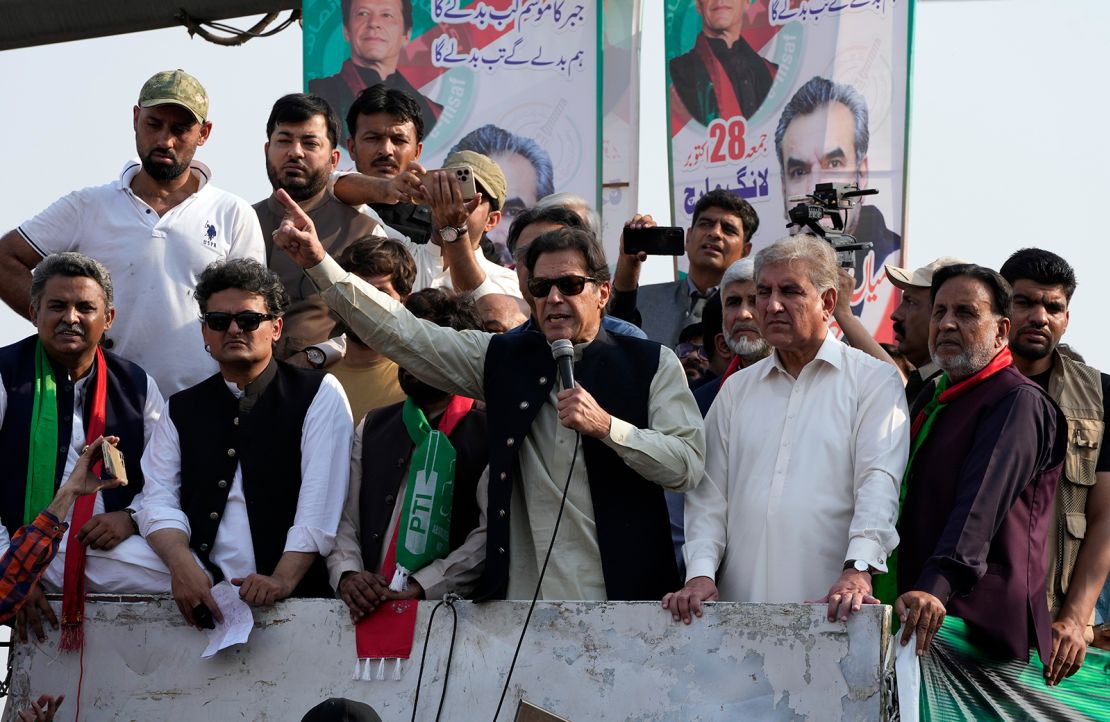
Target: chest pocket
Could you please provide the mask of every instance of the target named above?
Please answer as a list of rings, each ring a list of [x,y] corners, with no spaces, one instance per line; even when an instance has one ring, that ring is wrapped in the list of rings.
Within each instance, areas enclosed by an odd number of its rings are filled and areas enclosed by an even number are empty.
[[[1065,463],[1065,474],[1069,482],[1086,487],[1092,486],[1096,480],[1096,468],[1101,447],[1105,423],[1101,420],[1068,418],[1068,445]]]

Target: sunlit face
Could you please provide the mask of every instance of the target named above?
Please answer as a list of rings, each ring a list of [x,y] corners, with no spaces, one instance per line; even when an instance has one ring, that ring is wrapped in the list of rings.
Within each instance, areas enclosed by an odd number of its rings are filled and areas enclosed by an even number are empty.
[[[804,261],[764,265],[761,269],[757,281],[757,316],[763,338],[773,347],[781,352],[804,353],[820,345],[826,335],[829,319],[835,306],[836,292],[832,288],[820,293],[809,278],[808,263]]]
[[[703,28],[707,31],[723,32],[731,30],[738,34],[741,30],[744,16],[742,0],[696,0],[697,13],[702,17]]]
[[[533,299],[538,324],[549,343],[559,339],[569,339],[575,343],[587,342],[595,337],[600,326],[602,312],[608,302],[610,294],[610,283],[606,281],[601,283],[587,282],[581,293],[574,295],[564,295],[554,284],[545,297]],[[584,254],[571,249],[542,253],[536,261],[532,276],[537,279],[556,279],[567,275],[589,276]]]
[[[191,112],[180,106],[172,104],[165,104],[147,108],[133,107],[133,122],[136,138],[136,149],[144,171],[156,181],[167,181],[177,178],[188,170],[198,147],[205,143],[211,131],[211,122],[198,123]]]
[[[405,29],[404,19],[401,0],[352,0],[349,17],[343,29],[344,36],[351,48],[351,59],[357,65],[372,67],[382,64],[392,68],[397,65],[401,49],[410,39],[411,31]]]
[[[855,122],[850,109],[842,103],[834,102],[820,107],[810,114],[794,116],[785,130],[782,143],[783,195],[787,210],[795,204],[788,201],[790,197],[811,194],[818,183],[857,183],[861,188],[866,187],[868,162],[865,157],[861,163],[856,163]],[[858,207],[847,213],[846,228],[849,232],[855,228],[858,218]],[[827,217],[822,223],[829,224]]]
[[[227,331],[215,331],[202,322],[202,335],[212,357],[223,367],[250,367],[256,364],[268,362],[272,355],[273,344],[279,340],[283,323],[281,318],[262,321],[257,329],[244,332],[233,319]],[[268,313],[264,299],[261,295],[235,288],[215,292],[208,300],[207,311],[234,314],[245,312]]]
[[[955,381],[971,376],[986,366],[1006,343],[1010,327],[1009,319],[996,316],[992,309],[990,292],[980,280],[966,276],[956,276],[944,282],[933,300],[929,339],[929,347],[933,360]]]
[[[265,147],[268,177],[274,189],[284,188],[295,201],[303,201],[314,197],[325,188],[329,177],[338,162],[339,154],[333,147],[327,135],[327,124],[323,115],[316,115],[301,123],[277,123]]]
[[[114,309],[108,309],[105,294],[100,285],[91,278],[56,275],[47,280],[38,304],[30,307],[31,322],[36,326],[38,336],[48,355],[60,361],[73,361],[92,354],[106,331],[111,327],[115,313]]]
[[[525,249],[537,238],[544,233],[562,228],[559,224],[548,222],[536,222],[523,228],[518,238],[514,253],[517,260],[516,267],[520,289],[523,297],[531,308],[534,315],[535,311],[534,301],[527,286],[528,272],[523,260]]]
[[[909,287],[901,291],[901,302],[891,315],[894,338],[900,352],[913,364],[919,367],[924,365],[930,361],[929,344],[929,329],[931,314],[930,288]]]
[[[1038,360],[1048,357],[1060,342],[1066,330],[1070,317],[1067,298],[1062,285],[1043,285],[1027,279],[1016,279],[1013,285],[1013,307],[1011,315],[1012,326],[1009,337],[1012,353],[1028,360]]]
[[[750,252],[751,244],[744,241],[744,228],[740,217],[721,208],[709,207],[700,213],[687,233],[685,247],[691,267],[711,270],[721,274],[734,262],[744,257]]]
[[[415,124],[410,120],[402,121],[387,112],[358,115],[354,136],[348,139],[348,150],[359,172],[366,175],[382,178],[392,178],[399,174],[410,161],[419,159],[423,144],[417,141]]]
[[[757,301],[756,285],[754,281],[735,281],[727,285],[721,292],[723,329],[726,344],[733,353],[745,358],[767,355],[768,343],[762,337],[756,317]]]

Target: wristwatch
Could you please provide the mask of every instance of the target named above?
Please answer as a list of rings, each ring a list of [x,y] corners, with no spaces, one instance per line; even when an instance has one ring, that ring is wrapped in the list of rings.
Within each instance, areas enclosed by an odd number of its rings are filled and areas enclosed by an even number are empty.
[[[849,560],[845,562],[843,569],[846,570],[850,568],[853,568],[858,571],[862,572],[873,573],[871,567],[865,560]]]
[[[314,368],[319,369],[324,367],[326,360],[326,356],[324,351],[314,346],[310,346],[304,350],[308,361]]]
[[[134,533],[137,534],[140,532],[137,522],[134,517],[137,512],[133,508],[127,507],[122,510],[127,513],[132,524]]]
[[[440,228],[437,232],[442,242],[447,243],[455,243],[463,234],[467,233],[468,229],[466,225],[461,225],[458,227],[446,227]]]

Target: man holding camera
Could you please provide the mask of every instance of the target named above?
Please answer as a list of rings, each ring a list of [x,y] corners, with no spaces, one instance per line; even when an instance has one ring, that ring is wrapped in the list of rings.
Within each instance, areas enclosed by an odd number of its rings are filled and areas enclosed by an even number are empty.
[[[707,299],[718,292],[718,286],[725,271],[732,263],[747,255],[751,249],[751,240],[759,225],[758,215],[749,203],[729,191],[718,189],[705,194],[696,205],[691,226],[686,235],[685,248],[689,264],[688,276],[684,279],[638,287],[641,263],[647,258],[645,253],[623,253],[619,255],[613,282],[613,296],[610,312],[615,316],[640,326],[650,339],[674,349],[680,333],[686,325],[698,322]],[[626,226],[630,228],[653,228],[657,225],[650,216],[636,215]]]

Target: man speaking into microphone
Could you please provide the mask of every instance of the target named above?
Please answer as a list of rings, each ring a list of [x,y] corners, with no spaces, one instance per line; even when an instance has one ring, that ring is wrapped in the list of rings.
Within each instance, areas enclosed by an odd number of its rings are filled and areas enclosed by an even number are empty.
[[[527,249],[528,288],[535,300],[535,331],[498,335],[475,331],[452,331],[415,318],[399,303],[341,268],[321,247],[310,219],[280,190],[289,214],[273,238],[304,269],[327,303],[362,340],[435,388],[485,401],[487,406],[490,472],[486,557],[479,598],[529,599],[535,592],[566,488],[566,499],[549,563],[539,587],[542,600],[638,600],[659,598],[679,582],[663,491],[691,490],[702,477],[705,448],[701,419],[678,359],[670,350],[650,341],[608,334],[600,325],[612,286],[601,246],[589,231],[562,229],[541,235]],[[561,389],[552,344],[562,339],[572,342],[574,387]]]

